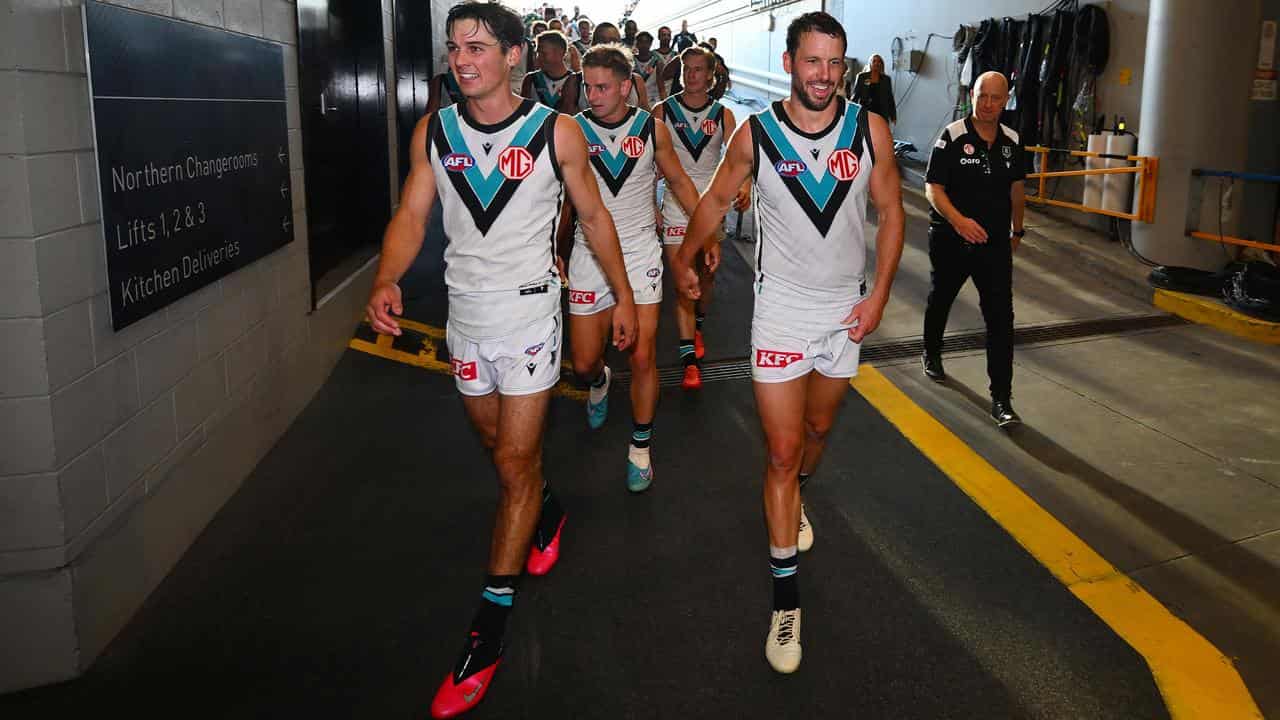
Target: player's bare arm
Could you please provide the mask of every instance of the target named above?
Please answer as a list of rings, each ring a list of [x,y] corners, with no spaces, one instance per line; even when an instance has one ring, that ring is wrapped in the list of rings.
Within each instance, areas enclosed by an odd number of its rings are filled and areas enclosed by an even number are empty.
[[[900,176],[893,150],[892,136],[887,121],[877,114],[868,112],[868,123],[875,159],[869,185],[870,196],[878,212],[879,224],[876,239],[876,273],[875,286],[868,298],[854,307],[845,322],[857,322],[849,331],[850,338],[858,343],[877,328],[881,320],[884,308],[887,303],[902,253],[904,241],[905,213],[902,205]]]
[[[741,186],[733,203],[733,209],[739,212],[745,212],[749,206],[750,202],[750,195],[752,184],[751,178],[749,175],[747,179]],[[722,123],[724,136],[732,138],[736,128],[736,117],[730,109],[726,107],[722,111]]]
[[[614,315],[614,344],[620,350],[629,347],[636,337],[637,320],[633,291],[629,283],[615,225],[599,194],[599,187],[589,164],[585,137],[577,123],[570,116],[562,115],[556,120],[555,135],[557,157],[568,196],[575,209],[587,243],[598,261],[617,299]]]
[[[679,290],[695,300],[700,296],[700,286],[697,274],[691,266],[698,252],[703,249],[728,211],[743,184],[750,179],[753,166],[753,151],[750,124],[738,128],[730,140],[728,148],[708,188],[702,195],[690,220],[678,257],[675,279]]]
[[[379,265],[366,311],[373,329],[378,333],[398,335],[402,332],[392,315],[401,315],[403,311],[400,289],[397,284],[419,253],[424,240],[428,218],[436,193],[435,178],[430,165],[427,148],[429,122],[432,115],[427,114],[418,122],[413,134],[411,154],[411,169],[404,186],[399,207],[385,230]]]
[[[698,203],[699,196],[696,187],[684,170],[674,149],[670,133],[662,122],[654,121],[655,158],[662,175],[666,180],[668,192],[672,192],[686,214],[691,216]]]

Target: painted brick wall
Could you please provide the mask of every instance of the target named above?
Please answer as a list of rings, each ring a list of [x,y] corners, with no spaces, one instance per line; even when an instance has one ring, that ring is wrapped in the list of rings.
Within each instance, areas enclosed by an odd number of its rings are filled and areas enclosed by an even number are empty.
[[[0,235],[0,639],[0,692],[74,677],[100,653],[319,388],[337,360],[366,299],[370,269],[315,312],[311,312],[298,95],[295,4],[285,0],[113,0],[119,5],[266,39],[284,46],[295,242],[116,333],[110,328],[104,248],[98,203],[79,0],[0,0]]]

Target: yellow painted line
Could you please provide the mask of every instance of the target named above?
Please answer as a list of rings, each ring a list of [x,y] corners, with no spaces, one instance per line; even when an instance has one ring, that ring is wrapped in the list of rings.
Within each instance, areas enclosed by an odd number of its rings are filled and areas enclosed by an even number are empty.
[[[1199,324],[1207,325],[1250,340],[1267,344],[1280,345],[1280,324],[1251,317],[1235,310],[1221,302],[1210,298],[1160,289],[1154,289],[1153,303],[1157,307]]]
[[[348,344],[351,349],[439,374],[452,375],[452,366],[437,357],[434,342],[424,342],[416,353],[399,350],[393,347],[394,338],[389,335],[378,335],[375,342],[371,342],[353,337]],[[432,340],[443,340],[446,332],[441,328],[398,317],[397,322],[404,328],[421,334]],[[552,390],[553,395],[585,403],[588,396],[587,391],[579,389],[568,379],[562,379]],[[562,375],[570,372],[567,362],[562,364]]]
[[[1173,719],[1262,719],[1261,713],[1230,659],[1133,581],[1099,555],[954,434],[915,403],[872,366],[863,364],[850,384],[963,491],[1103,621],[1145,658]]]

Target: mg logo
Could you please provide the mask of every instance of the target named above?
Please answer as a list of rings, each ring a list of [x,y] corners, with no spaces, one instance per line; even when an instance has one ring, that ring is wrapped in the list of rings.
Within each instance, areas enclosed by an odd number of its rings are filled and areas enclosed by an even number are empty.
[[[476,362],[464,362],[454,357],[451,361],[452,371],[454,375],[464,381],[473,381],[477,379],[478,375]]]
[[[452,153],[442,158],[441,163],[444,168],[448,171],[455,172],[462,172],[474,166],[475,162],[474,158],[468,154],[462,153]]]
[[[533,170],[533,157],[524,147],[513,147],[505,148],[499,156],[498,163],[500,172],[507,178],[513,180],[522,180],[530,175]]]
[[[803,354],[796,352],[770,351],[770,350],[757,349],[756,354],[756,366],[763,368],[784,368],[797,361],[803,359]]]
[[[840,181],[848,181],[856,177],[859,171],[859,163],[857,158],[851,150],[843,148],[832,153],[828,160],[828,172]]]
[[[622,143],[622,151],[630,158],[637,158],[641,156],[645,149],[645,141],[637,136],[627,136]]]
[[[572,304],[590,305],[595,303],[597,294],[593,291],[571,290],[569,292],[569,302]]]
[[[790,178],[796,177],[806,170],[805,164],[796,160],[790,160],[784,159],[775,164],[775,170],[780,176]]]
[[[702,132],[707,135],[714,134],[718,127],[718,125],[714,120],[706,119],[701,123]]]
[[[606,149],[605,146],[597,143],[592,143],[587,146],[588,151],[590,155],[595,156],[599,155],[605,152]]]

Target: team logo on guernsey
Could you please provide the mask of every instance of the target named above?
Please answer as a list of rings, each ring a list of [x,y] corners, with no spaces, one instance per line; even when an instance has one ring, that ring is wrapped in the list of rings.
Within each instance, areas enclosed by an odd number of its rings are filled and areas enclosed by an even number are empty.
[[[476,362],[464,362],[454,357],[451,361],[452,373],[457,377],[464,381],[475,381],[478,377],[477,365]]]
[[[644,140],[637,136],[629,136],[623,139],[621,146],[624,153],[631,158],[638,158],[643,154],[646,144]]]
[[[451,172],[462,172],[475,166],[475,160],[471,155],[464,153],[451,153],[441,159],[441,163],[444,168]]]
[[[771,109],[751,116],[752,136],[763,161],[772,163],[782,183],[822,236],[826,236],[852,187],[854,178],[860,173],[859,162],[867,140],[865,111],[856,103],[846,102],[837,105],[837,117],[831,132],[836,134],[831,158],[820,178],[802,161],[782,124],[786,119],[785,111],[779,101]]]
[[[720,120],[724,109],[716,100],[707,108],[695,111],[683,105],[678,96],[672,96],[664,102],[664,117],[673,130],[675,135],[695,162],[699,160],[702,153],[709,144],[720,126]],[[700,113],[706,110],[707,114],[701,123],[690,123],[686,113]]]
[[[755,360],[757,367],[776,369],[784,368],[795,362],[803,359],[803,354],[798,352],[775,351],[769,350],[757,349]]]
[[[600,181],[615,196],[619,193],[645,151],[652,131],[652,118],[648,112],[632,108],[622,124],[629,123],[617,152],[611,152],[600,137],[598,123],[588,111],[575,116],[575,120],[581,127],[589,145],[601,145],[601,153],[590,155],[590,161]],[[611,142],[616,140],[616,135],[610,134]]]
[[[491,229],[524,179],[532,175],[537,160],[546,147],[548,131],[554,116],[554,111],[527,99],[505,125],[515,125],[514,133],[509,140],[498,142],[495,149],[501,148],[496,165],[486,173],[477,165],[467,143],[459,106],[451,106],[440,111],[432,119],[433,129],[430,141],[453,189],[471,214],[477,230],[484,236]],[[491,143],[495,138],[495,134],[477,133],[481,136],[473,140],[478,144]]]
[[[1007,159],[1011,158],[1012,154],[1012,147],[1007,145],[1002,147],[1002,152],[1003,156]]]
[[[828,160],[828,172],[842,182],[851,180],[857,176],[859,169],[858,159],[850,150],[842,148],[832,153]]]
[[[571,290],[568,292],[570,304],[590,305],[596,303],[596,293],[593,291]]]
[[[975,151],[974,145],[970,144],[964,144],[963,149],[964,153],[968,155],[973,155]]]
[[[587,149],[590,155],[595,156],[599,155],[605,152],[606,148],[603,144],[593,143],[587,146]]]
[[[781,177],[792,178],[799,176],[807,170],[807,166],[802,161],[785,159],[778,161],[775,165],[775,170]]]

